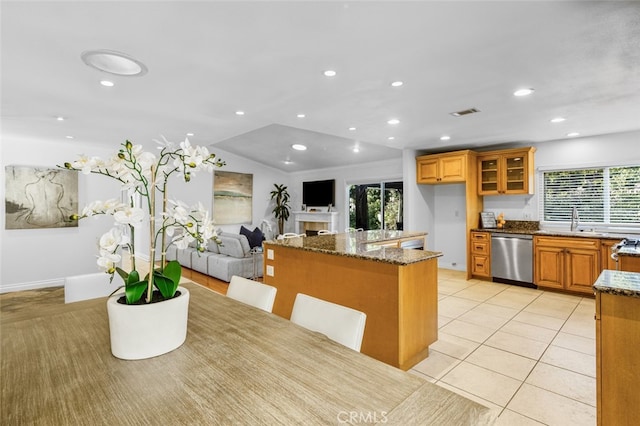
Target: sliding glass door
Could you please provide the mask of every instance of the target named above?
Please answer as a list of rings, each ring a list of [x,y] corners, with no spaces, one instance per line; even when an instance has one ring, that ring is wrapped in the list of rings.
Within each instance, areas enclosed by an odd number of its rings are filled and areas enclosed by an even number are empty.
[[[354,184],[349,187],[349,227],[358,229],[359,228],[366,230],[377,230],[381,229],[392,230],[402,230],[403,205],[402,204],[403,184],[401,180],[398,182],[387,182],[363,184]]]

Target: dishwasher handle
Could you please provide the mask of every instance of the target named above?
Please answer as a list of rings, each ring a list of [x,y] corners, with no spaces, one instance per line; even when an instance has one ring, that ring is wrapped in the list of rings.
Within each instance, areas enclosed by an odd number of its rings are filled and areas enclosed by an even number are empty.
[[[493,238],[516,238],[521,239],[532,240],[533,236],[529,234],[524,234],[504,233],[492,233],[491,236]]]

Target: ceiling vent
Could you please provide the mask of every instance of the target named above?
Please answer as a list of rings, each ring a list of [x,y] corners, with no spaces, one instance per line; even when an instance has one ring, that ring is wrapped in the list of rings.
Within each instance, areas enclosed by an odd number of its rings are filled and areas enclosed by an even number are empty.
[[[480,112],[478,109],[474,108],[470,108],[470,109],[463,110],[461,111],[449,113],[452,115],[458,117],[466,115]]]

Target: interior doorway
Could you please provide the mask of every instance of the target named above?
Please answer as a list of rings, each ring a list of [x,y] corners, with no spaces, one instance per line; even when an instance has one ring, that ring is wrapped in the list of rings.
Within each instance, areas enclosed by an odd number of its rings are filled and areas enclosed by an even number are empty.
[[[358,229],[359,228],[366,230],[403,230],[403,181],[397,181],[395,182],[386,182],[362,184],[354,184],[349,187],[349,227]]]

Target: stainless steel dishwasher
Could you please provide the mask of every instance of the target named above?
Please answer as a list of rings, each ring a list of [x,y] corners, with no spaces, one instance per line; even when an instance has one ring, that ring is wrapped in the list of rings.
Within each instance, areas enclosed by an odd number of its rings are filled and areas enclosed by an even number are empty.
[[[491,270],[493,281],[519,285],[529,287],[536,287],[533,283],[533,235],[502,233],[492,233],[491,240]]]

